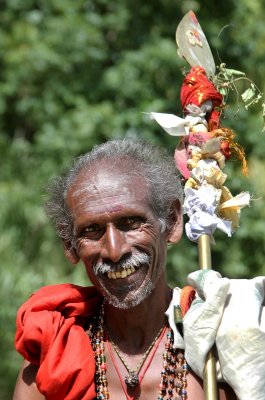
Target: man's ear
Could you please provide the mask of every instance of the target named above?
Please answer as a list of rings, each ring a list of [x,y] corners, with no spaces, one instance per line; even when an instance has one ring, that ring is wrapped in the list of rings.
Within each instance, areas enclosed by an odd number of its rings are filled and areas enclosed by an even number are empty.
[[[69,261],[73,264],[77,264],[79,262],[80,258],[76,250],[73,246],[69,240],[62,239],[63,247],[64,247],[64,251],[65,255]]]
[[[176,243],[181,239],[183,231],[183,221],[182,208],[180,203],[178,200],[172,204],[171,221],[171,226],[172,226],[168,236],[168,243]]]

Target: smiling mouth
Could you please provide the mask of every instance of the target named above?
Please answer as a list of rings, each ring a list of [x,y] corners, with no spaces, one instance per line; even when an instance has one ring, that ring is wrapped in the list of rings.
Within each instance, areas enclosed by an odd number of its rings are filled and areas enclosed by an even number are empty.
[[[123,271],[109,271],[107,274],[108,279],[123,279],[127,277],[128,276],[132,275],[136,270],[137,269],[133,266],[128,268],[121,270]]]

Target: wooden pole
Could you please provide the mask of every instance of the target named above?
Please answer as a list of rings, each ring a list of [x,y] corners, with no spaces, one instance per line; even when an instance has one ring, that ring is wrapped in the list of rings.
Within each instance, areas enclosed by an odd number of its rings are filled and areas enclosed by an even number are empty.
[[[218,395],[216,373],[216,362],[213,349],[211,349],[207,355],[204,369],[203,378],[203,384],[204,390],[205,400],[218,400],[219,396]],[[199,237],[198,243],[199,263],[199,268],[203,270],[212,268],[211,255],[211,250],[210,235],[204,234]]]

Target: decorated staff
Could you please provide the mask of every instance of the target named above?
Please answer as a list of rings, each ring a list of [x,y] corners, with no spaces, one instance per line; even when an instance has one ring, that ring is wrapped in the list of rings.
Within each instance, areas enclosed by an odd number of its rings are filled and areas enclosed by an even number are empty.
[[[169,135],[180,136],[180,141],[175,153],[176,164],[185,181],[184,193],[185,199],[183,208],[189,219],[185,227],[187,236],[190,240],[198,243],[199,265],[201,269],[211,269],[211,246],[214,242],[213,235],[216,229],[220,229],[230,237],[234,231],[238,228],[241,209],[249,204],[250,195],[246,192],[233,196],[225,184],[227,179],[224,169],[226,161],[233,155],[241,161],[243,174],[247,175],[247,164],[243,148],[235,140],[235,135],[232,130],[221,125],[221,118],[226,102],[226,96],[229,85],[233,85],[235,75],[245,77],[240,71],[228,70],[222,64],[217,75],[213,57],[206,38],[194,13],[190,11],[181,21],[177,27],[176,38],[180,56],[186,59],[192,68],[185,77],[181,88],[180,97],[184,117],[181,118],[171,114],[151,113],[151,118],[155,119]],[[206,400],[217,400],[216,370],[213,350],[210,351],[206,360],[204,372],[204,387]],[[246,100],[250,96],[255,101],[259,100],[261,94],[252,82],[251,89],[246,91],[242,98]]]

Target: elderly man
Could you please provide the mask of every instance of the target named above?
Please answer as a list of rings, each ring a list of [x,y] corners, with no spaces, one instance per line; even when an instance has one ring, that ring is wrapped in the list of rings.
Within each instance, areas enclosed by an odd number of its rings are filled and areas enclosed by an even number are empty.
[[[63,243],[66,256],[74,265],[82,260],[93,286],[86,288],[68,284],[45,287],[36,292],[19,310],[17,320],[16,348],[24,356],[25,360],[17,381],[13,400],[34,400],[46,398],[52,400],[127,399],[175,399],[202,400],[204,396],[201,380],[188,365],[185,356],[185,325],[183,339],[181,330],[169,324],[167,316],[171,314],[173,296],[185,305],[179,288],[173,290],[168,286],[165,276],[167,248],[168,243],[178,243],[182,234],[182,217],[181,212],[182,190],[174,162],[165,152],[143,142],[128,140],[105,142],[77,160],[66,176],[55,180],[50,187],[50,198],[46,205],[47,213],[55,224]],[[235,399],[233,392],[227,385],[219,385],[220,399]],[[190,350],[195,358],[200,354]]]

